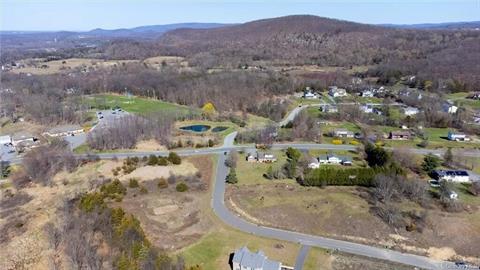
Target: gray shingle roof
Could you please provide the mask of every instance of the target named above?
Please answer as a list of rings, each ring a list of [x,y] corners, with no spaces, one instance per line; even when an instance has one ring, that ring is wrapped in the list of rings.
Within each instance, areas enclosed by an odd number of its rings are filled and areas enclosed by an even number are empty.
[[[259,251],[256,253],[251,252],[247,247],[243,247],[237,250],[236,250],[232,260],[233,263],[237,263],[244,267],[254,269],[272,270],[276,270],[280,269],[281,263],[268,259],[262,251]]]

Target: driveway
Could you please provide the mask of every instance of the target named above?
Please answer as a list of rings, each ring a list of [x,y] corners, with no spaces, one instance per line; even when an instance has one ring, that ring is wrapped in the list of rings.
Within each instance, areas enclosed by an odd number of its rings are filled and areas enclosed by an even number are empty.
[[[302,245],[300,249],[299,254],[297,255],[296,264],[295,262],[294,270],[302,270],[307,255],[311,247],[307,245]]]

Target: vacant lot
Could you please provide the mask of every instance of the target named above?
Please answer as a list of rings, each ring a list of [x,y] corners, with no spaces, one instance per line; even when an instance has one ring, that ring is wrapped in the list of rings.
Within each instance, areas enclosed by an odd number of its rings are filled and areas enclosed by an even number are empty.
[[[441,209],[438,202],[433,201],[427,209],[427,225],[423,232],[408,232],[405,228],[395,229],[389,226],[372,213],[369,190],[365,188],[355,187],[327,187],[323,189],[311,187],[302,187],[292,180],[266,180],[262,176],[268,165],[264,165],[263,169],[259,168],[260,164],[252,166],[245,172],[242,162],[238,163],[237,174],[239,181],[238,185],[229,185],[227,189],[226,202],[230,208],[251,221],[264,223],[264,225],[313,234],[320,235],[408,251],[448,259],[456,254],[468,257],[473,261],[478,260],[478,243],[480,239],[480,198],[470,195],[465,186],[458,184],[455,188],[466,210],[456,213],[449,213]],[[416,203],[403,201],[397,205],[405,213],[412,210],[421,211],[426,210]]]
[[[132,96],[119,95],[113,94],[103,94],[91,96],[87,98],[88,103],[93,107],[98,109],[113,108],[117,106],[129,112],[133,113],[146,114],[150,113],[159,112],[171,113],[178,116],[182,116],[189,112],[194,113],[198,113],[198,111],[185,106],[161,101],[156,99],[151,99]]]

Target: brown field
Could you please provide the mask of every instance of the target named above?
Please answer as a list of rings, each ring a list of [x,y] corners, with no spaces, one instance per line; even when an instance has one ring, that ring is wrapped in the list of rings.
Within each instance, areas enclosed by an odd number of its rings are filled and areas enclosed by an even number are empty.
[[[21,62],[26,66],[23,68],[16,68],[11,70],[10,72],[15,73],[30,73],[36,75],[45,75],[59,73],[63,72],[67,72],[84,69],[87,70],[103,68],[108,68],[128,63],[139,62],[136,60],[106,60],[83,58],[71,58],[69,59],[59,60],[44,62],[44,59],[26,59]],[[42,65],[46,65],[48,68],[42,68]]]
[[[371,207],[368,201],[368,192],[365,188],[347,187],[327,187],[323,189],[308,187],[303,187],[290,181],[284,182],[283,180],[270,182],[265,179],[266,183],[237,186],[229,186],[226,195],[226,203],[230,208],[246,218],[256,222],[260,221],[265,225],[312,234],[325,236],[422,254],[441,259],[452,259],[461,256],[465,259],[478,263],[480,259],[478,255],[478,244],[480,240],[480,199],[476,199],[466,203],[468,211],[464,211],[460,213],[447,213],[434,205],[428,211],[427,225],[423,232],[409,232],[404,229],[395,229],[387,225],[370,211]],[[415,203],[403,202],[400,206],[403,211],[422,208]]]

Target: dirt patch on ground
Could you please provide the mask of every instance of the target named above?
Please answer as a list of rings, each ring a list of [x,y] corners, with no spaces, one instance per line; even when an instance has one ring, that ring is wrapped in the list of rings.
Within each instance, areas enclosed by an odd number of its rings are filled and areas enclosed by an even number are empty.
[[[198,171],[193,164],[187,161],[183,161],[181,165],[157,166],[146,166],[138,168],[129,174],[123,175],[118,178],[121,180],[127,180],[131,178],[136,178],[140,180],[149,180],[162,177],[167,178],[172,174],[177,175],[190,175],[194,174]]]
[[[430,257],[439,260],[447,260],[452,258],[457,255],[454,249],[447,247],[439,248],[432,247],[428,249],[428,253]]]
[[[155,246],[165,250],[174,251],[194,243],[202,236],[210,231],[212,226],[212,222],[205,213],[208,206],[205,202],[209,202],[209,194],[206,188],[199,190],[191,187],[187,192],[176,192],[175,187],[176,183],[169,183],[168,188],[159,189],[156,182],[152,180],[156,177],[168,177],[168,174],[172,172],[177,175],[189,175],[194,174],[201,175],[201,180],[205,183],[204,187],[210,183],[213,169],[213,163],[211,157],[191,157],[183,160],[181,165],[164,167],[158,166],[147,166],[139,168],[130,174],[121,177],[126,179],[136,177],[140,179],[140,185],[146,188],[148,194],[142,194],[138,188],[133,189],[129,188],[127,194],[121,203],[115,203],[114,206],[120,206],[126,211],[133,214],[140,222],[147,236]]]
[[[160,144],[155,140],[145,140],[137,143],[135,147],[135,150],[140,151],[166,151],[167,149],[166,147]]]
[[[347,187],[327,187],[323,189],[305,187],[280,182],[240,186],[227,186],[226,202],[233,201],[229,206],[232,210],[242,215],[256,219],[266,224],[273,224],[279,228],[325,236],[411,252],[443,259],[459,254],[465,258],[474,257],[472,261],[479,260],[478,245],[480,238],[480,229],[467,219],[480,215],[478,209],[470,213],[447,213],[436,207],[429,209],[426,228],[421,232],[409,232],[404,228],[395,229],[387,225],[370,211],[370,206],[366,200],[367,192],[365,188]]]

